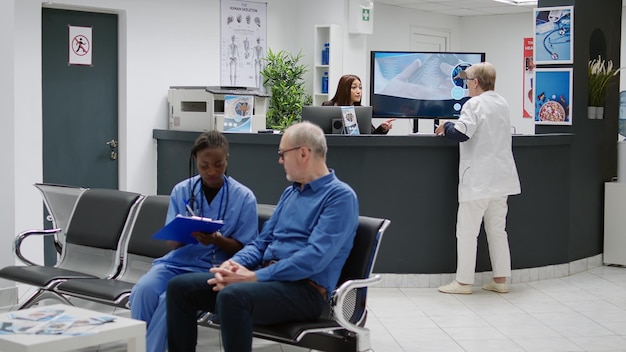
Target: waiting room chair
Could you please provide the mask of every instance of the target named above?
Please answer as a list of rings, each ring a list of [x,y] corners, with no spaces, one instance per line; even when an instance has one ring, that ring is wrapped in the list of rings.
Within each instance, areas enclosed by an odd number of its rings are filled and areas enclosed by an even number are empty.
[[[61,254],[63,244],[65,243],[65,233],[67,229],[68,222],[77,200],[81,193],[85,191],[87,188],[66,185],[47,183],[36,183],[34,186],[41,192],[45,207],[48,213],[47,220],[50,221],[53,229],[61,229],[56,235],[54,242],[55,247],[58,253]]]
[[[343,268],[336,290],[332,293],[328,310],[316,321],[294,322],[272,325],[255,325],[253,331],[255,337],[321,351],[334,351],[338,352],[371,350],[371,343],[369,329],[365,328],[367,287],[381,281],[380,275],[371,275],[382,238],[391,221],[387,219],[359,216],[359,224],[352,249]],[[200,325],[219,329],[219,325],[214,316],[205,315],[199,321]]]
[[[57,234],[60,229],[26,231],[19,234],[14,243],[14,249],[16,256],[27,264],[27,266],[10,266],[0,269],[0,278],[19,282],[38,287],[37,291],[26,300],[18,309],[27,308],[45,298],[54,298],[69,304],[66,298],[53,291],[59,283],[71,278],[111,278],[119,273],[121,262],[120,256],[125,237],[138,202],[144,197],[140,194],[108,189],[88,189],[80,194],[68,222],[66,234],[66,239],[59,262],[54,267],[38,265],[24,258],[20,248],[23,240],[30,236],[39,235],[48,236]]]
[[[61,283],[56,287],[55,291],[61,294],[80,298],[122,308],[129,308],[128,303],[131,291],[134,285],[151,267],[153,260],[166,254],[170,250],[165,241],[152,239],[152,235],[164,226],[169,204],[169,196],[159,195],[146,196],[139,206],[136,217],[133,222],[128,241],[128,246],[124,256],[122,273],[114,279],[70,279]]]

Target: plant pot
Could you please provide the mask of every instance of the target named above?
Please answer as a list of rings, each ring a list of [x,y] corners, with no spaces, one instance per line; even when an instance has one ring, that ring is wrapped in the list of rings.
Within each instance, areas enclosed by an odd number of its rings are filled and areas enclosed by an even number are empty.
[[[594,106],[588,106],[588,119],[595,119],[596,117],[596,112],[598,107]]]
[[[603,106],[600,106],[596,107],[595,115],[595,119],[603,119],[604,112],[604,108]]]

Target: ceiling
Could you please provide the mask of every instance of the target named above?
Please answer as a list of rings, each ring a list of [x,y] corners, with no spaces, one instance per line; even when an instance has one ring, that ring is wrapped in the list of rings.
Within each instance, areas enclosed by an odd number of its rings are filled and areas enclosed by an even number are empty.
[[[426,11],[448,15],[461,16],[500,15],[505,14],[531,13],[537,5],[521,6],[517,6],[503,3],[492,0],[372,0],[375,4],[377,3]],[[623,7],[626,7],[626,0],[622,0]]]
[[[517,6],[494,1],[495,0],[374,0],[375,5],[377,3],[408,8],[437,13],[456,16],[475,16],[486,15],[507,14],[532,13],[533,9],[537,5],[525,6]]]

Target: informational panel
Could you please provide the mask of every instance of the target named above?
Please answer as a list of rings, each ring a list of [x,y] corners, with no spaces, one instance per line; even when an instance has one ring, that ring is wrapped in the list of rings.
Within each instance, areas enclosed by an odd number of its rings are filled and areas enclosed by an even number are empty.
[[[536,90],[534,91],[535,105],[535,124],[568,125],[572,125],[571,105],[573,86],[572,68],[535,68],[535,78]]]
[[[574,27],[573,18],[573,6],[564,6],[562,7],[552,7],[536,8],[534,11],[534,27],[535,31],[534,44],[534,51],[535,55],[534,60],[535,64],[569,64],[573,63],[573,25]]]
[[[523,38],[524,44],[523,53],[524,51],[524,64],[523,87],[523,118],[531,118],[534,116],[533,111],[534,106],[533,89],[534,73],[533,46],[533,38]]]
[[[264,59],[267,53],[267,4],[263,3],[229,0],[221,0],[221,48],[220,81],[222,86],[235,87],[253,87],[260,88],[262,84],[262,78],[260,73],[264,66]]]
[[[69,36],[69,54],[68,65],[86,65],[88,66],[92,65],[92,27],[76,26],[72,26],[68,26]]]

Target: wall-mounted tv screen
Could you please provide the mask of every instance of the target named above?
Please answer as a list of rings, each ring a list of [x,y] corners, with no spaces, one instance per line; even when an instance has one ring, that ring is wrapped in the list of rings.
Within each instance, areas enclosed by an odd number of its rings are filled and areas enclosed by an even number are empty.
[[[471,52],[425,52],[371,51],[370,103],[373,107],[373,117],[380,118],[458,118],[463,104],[469,98],[466,82],[457,75],[473,64],[485,61],[485,53]]]

